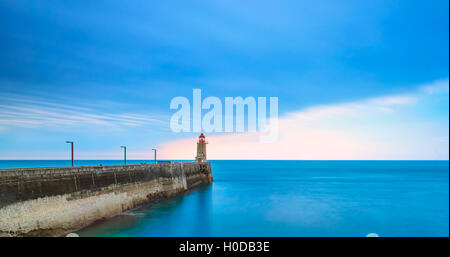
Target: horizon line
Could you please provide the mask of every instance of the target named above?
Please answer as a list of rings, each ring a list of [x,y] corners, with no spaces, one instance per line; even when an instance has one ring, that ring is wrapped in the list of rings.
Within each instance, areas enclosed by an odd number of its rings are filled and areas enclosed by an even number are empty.
[[[449,159],[211,159],[207,161],[449,161]],[[0,161],[66,161],[71,162],[71,160],[61,159],[0,159]],[[78,159],[73,162],[82,161],[123,161],[123,159]],[[190,161],[195,162],[195,159],[165,159],[163,158],[158,161]],[[127,161],[147,161],[154,162],[154,159],[127,159]]]

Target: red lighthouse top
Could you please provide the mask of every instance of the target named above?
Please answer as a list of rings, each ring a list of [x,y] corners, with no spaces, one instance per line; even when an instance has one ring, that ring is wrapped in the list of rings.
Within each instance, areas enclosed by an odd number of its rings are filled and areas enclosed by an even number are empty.
[[[200,134],[199,138],[205,138],[204,134],[202,132],[201,135]]]

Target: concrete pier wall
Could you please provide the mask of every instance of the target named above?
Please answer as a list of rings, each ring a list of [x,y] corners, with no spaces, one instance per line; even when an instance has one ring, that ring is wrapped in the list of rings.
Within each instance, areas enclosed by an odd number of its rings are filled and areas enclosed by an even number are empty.
[[[113,216],[130,209],[149,202],[178,195],[197,185],[211,183],[213,178],[209,162],[200,163],[192,162],[188,163],[172,163],[106,166],[64,167],[12,169],[0,170],[0,236],[62,236],[98,220]]]

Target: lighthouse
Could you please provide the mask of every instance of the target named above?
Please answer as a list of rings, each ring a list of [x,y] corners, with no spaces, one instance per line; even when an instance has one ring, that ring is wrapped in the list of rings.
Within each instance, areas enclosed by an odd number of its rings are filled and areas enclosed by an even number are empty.
[[[197,143],[197,154],[196,159],[195,157],[196,162],[206,162],[206,146],[207,142],[205,141],[205,137],[203,133],[199,136],[199,139]]]

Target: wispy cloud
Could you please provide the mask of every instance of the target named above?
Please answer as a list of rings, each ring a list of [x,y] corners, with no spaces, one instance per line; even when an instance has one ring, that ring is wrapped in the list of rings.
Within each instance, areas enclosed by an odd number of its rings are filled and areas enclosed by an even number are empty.
[[[421,90],[429,94],[446,93],[450,92],[449,91],[449,79],[443,79],[445,80],[441,80],[437,81],[434,83],[421,87]]]
[[[111,113],[101,112],[91,107],[77,106],[53,102],[46,99],[30,97],[25,97],[13,94],[2,94],[0,97],[0,128],[19,127],[30,127],[34,128],[42,126],[79,126],[83,125],[107,126],[127,126],[138,127],[163,125],[167,125],[167,122],[161,119],[153,117],[149,115],[134,113]]]

